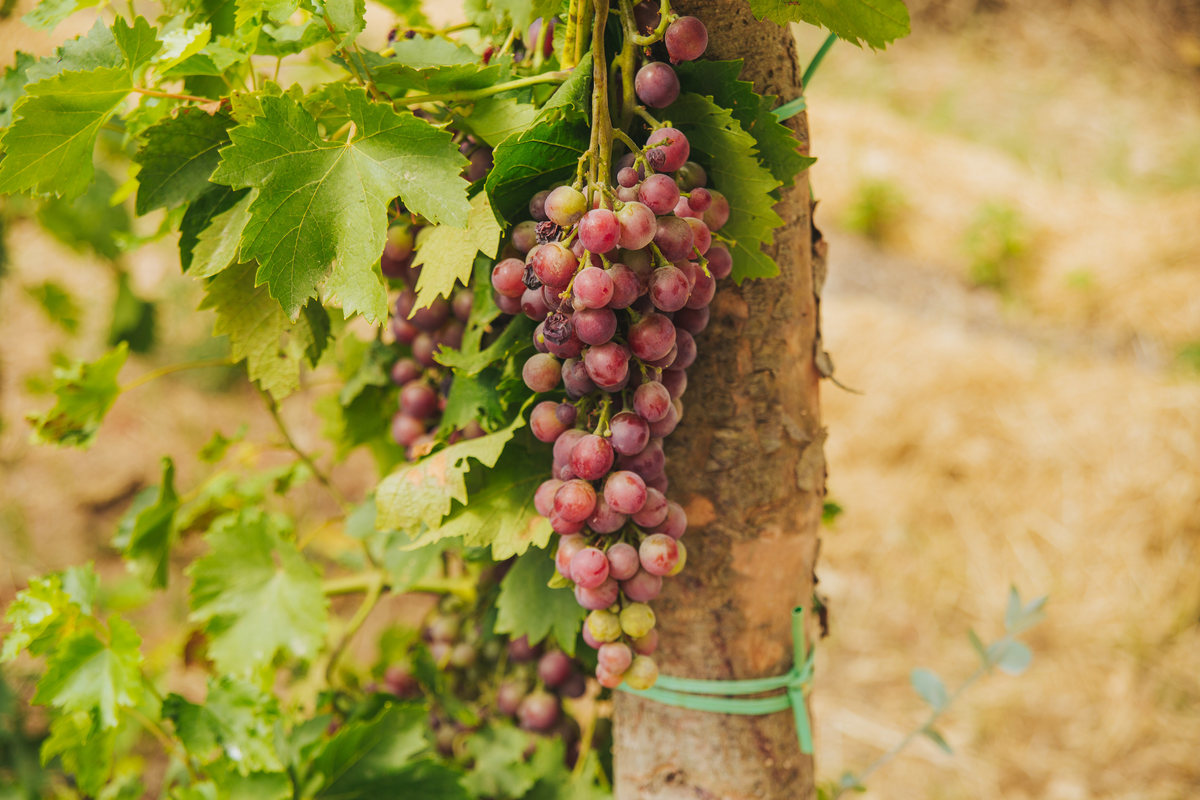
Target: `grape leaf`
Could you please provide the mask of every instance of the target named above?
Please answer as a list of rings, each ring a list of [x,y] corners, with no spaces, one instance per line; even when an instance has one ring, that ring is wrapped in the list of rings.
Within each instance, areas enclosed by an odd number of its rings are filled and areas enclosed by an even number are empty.
[[[343,47],[352,42],[365,28],[365,0],[317,0],[318,9],[322,11],[325,17],[333,26],[333,31],[339,37],[336,41],[338,47]]]
[[[745,131],[755,138],[760,160],[785,187],[791,186],[796,176],[817,160],[799,153],[800,143],[789,128],[782,124],[771,111],[777,99],[773,96],[761,96],[755,93],[753,83],[738,79],[744,63],[740,60],[683,62],[675,66],[682,90],[711,97],[717,105],[727,108]]]
[[[465,505],[459,504],[438,526],[429,528],[419,536],[412,546],[417,546],[449,537],[461,537],[467,546],[491,547],[493,560],[500,561],[525,552],[531,547],[544,547],[549,541],[552,530],[548,521],[537,513],[533,500],[538,485],[550,476],[546,454],[543,447],[532,447],[529,442],[516,442],[509,445],[493,468],[473,477],[468,493],[470,500]]]
[[[481,64],[473,54],[470,62],[417,67],[397,59],[390,60],[372,70],[373,78],[378,85],[391,96],[400,97],[411,90],[420,93],[442,93],[486,88],[509,80],[511,76],[511,66],[500,61],[487,65]]]
[[[426,227],[421,231],[413,263],[413,267],[424,266],[416,284],[417,294],[414,309],[429,307],[438,296],[448,298],[458,283],[466,285],[471,276],[477,252],[493,259],[498,250],[502,231],[490,207],[486,193],[480,192],[472,199],[466,227],[459,227],[446,224]]]
[[[415,37],[411,39],[399,38],[392,43],[393,60],[414,69],[439,66],[476,63],[479,57],[469,48],[440,37]]]
[[[221,671],[241,676],[269,664],[280,650],[299,660],[310,660],[322,646],[327,620],[327,602],[322,592],[319,575],[293,543],[283,538],[279,523],[260,509],[253,508],[219,518],[204,537],[211,550],[187,569],[193,581],[190,593],[192,621],[204,623],[210,637],[209,653]]]
[[[154,304],[140,297],[134,292],[128,272],[121,272],[118,277],[108,338],[108,342],[110,346],[125,342],[134,353],[147,353],[153,346],[155,338],[157,308]]]
[[[421,0],[378,0],[379,3],[398,16],[404,22],[410,25],[429,27],[429,21],[423,12]]]
[[[791,22],[803,22],[824,27],[842,39],[860,45],[864,42],[874,49],[883,49],[888,43],[911,33],[909,14],[903,0],[749,0],[751,9],[756,17],[785,25]]]
[[[478,138],[494,148],[511,135],[527,129],[535,123],[540,113],[538,106],[523,102],[510,94],[477,99],[471,106],[469,115],[457,118],[458,126],[467,129]]]
[[[11,123],[13,107],[22,95],[24,87],[29,82],[28,71],[37,61],[36,57],[28,53],[17,51],[13,65],[6,68],[0,82],[0,127],[6,127]]]
[[[486,181],[486,189],[493,209],[504,220],[514,224],[528,217],[528,200],[535,193],[572,177],[582,154],[588,149],[589,127],[584,121],[561,119],[552,121],[543,121],[514,137],[509,137],[493,151],[494,165]]]
[[[28,69],[27,74],[29,82],[37,82],[67,72],[84,72],[107,67],[120,67],[127,63],[123,52],[118,45],[112,31],[98,18],[87,33],[64,42],[55,52],[53,57],[40,59]]]
[[[189,271],[194,257],[200,234],[205,231],[216,217],[233,207],[249,194],[250,190],[234,190],[225,186],[212,184],[210,190],[189,205],[180,223],[180,235],[179,244],[181,268],[185,272]],[[241,230],[238,234],[240,240]]]
[[[161,35],[162,48],[155,59],[157,69],[165,72],[203,50],[211,39],[211,28],[205,24],[186,26],[182,17],[175,17],[167,26]]]
[[[41,758],[43,764],[49,763],[54,756],[59,756],[64,769],[72,775],[80,790],[89,796],[98,796],[108,781],[113,764],[117,729],[106,729],[102,727],[96,714],[87,712],[59,715],[51,721],[48,738],[42,743]]]
[[[385,242],[388,204],[398,194],[409,209],[438,224],[465,225],[470,207],[466,199],[467,183],[459,174],[467,163],[447,133],[408,113],[398,114],[389,107],[369,101],[363,89],[345,89],[344,96],[352,123],[350,142],[329,142],[320,138],[316,120],[290,97],[261,97],[262,116],[231,131],[232,145],[222,150],[222,160],[212,180],[232,186],[257,188],[261,191],[250,207],[251,219],[242,236],[240,259],[261,261],[255,281],[265,283],[292,319],[333,268],[325,288],[340,299],[346,316],[359,311],[375,323],[387,316],[387,297],[377,265]]]
[[[550,588],[547,583],[556,572],[552,555],[545,550],[531,549],[518,558],[501,581],[499,594],[496,604],[498,613],[495,630],[513,637],[527,636],[531,644],[537,644],[551,634],[566,654],[573,656],[578,632],[587,612],[578,604],[570,591]]]
[[[75,596],[64,584],[63,575],[56,573],[32,579],[26,589],[17,594],[7,609],[4,619],[13,628],[5,637],[0,657],[0,662],[10,662],[24,649],[34,656],[51,653],[58,645],[61,634],[74,628],[79,618],[90,611],[90,598]]]
[[[436,527],[451,510],[453,500],[464,504],[467,499],[466,475],[471,469],[472,460],[487,468],[493,467],[516,431],[525,425],[523,414],[517,414],[510,425],[494,433],[448,446],[416,462],[405,465],[385,478],[378,486],[376,497],[378,525],[384,529],[393,529],[415,534],[421,526]]]
[[[762,245],[773,243],[773,231],[784,222],[775,211],[772,194],[781,184],[758,162],[754,138],[744,131],[729,110],[719,107],[708,97],[687,93],[669,108],[672,121],[682,130],[686,130],[692,152],[708,172],[711,186],[722,192],[729,200],[732,214],[720,233],[736,242],[730,248],[734,257],[733,278],[739,283],[748,278],[771,277],[778,274],[778,265],[761,250]]]
[[[164,45],[156,39],[157,30],[143,17],[137,15],[131,27],[123,18],[118,16],[111,30],[112,35],[124,58],[125,63],[132,77],[158,53]]]
[[[474,764],[462,783],[479,797],[524,797],[527,791],[532,788],[537,778],[532,764],[526,763],[524,753],[531,743],[530,735],[511,725],[503,725],[496,723],[477,731],[467,740],[466,749]]]
[[[141,572],[148,575],[150,584],[159,589],[167,585],[170,550],[174,539],[174,517],[179,505],[179,499],[174,487],[174,464],[170,458],[164,458],[162,479],[159,487],[145,490],[139,494],[119,524],[119,532],[114,544],[123,549],[125,557]]]
[[[0,165],[0,193],[16,193],[26,191],[75,197],[83,193],[94,175],[93,153],[98,132],[133,87],[126,70],[114,67],[107,67],[85,72],[64,72],[26,86],[26,94],[13,108],[13,121],[0,138],[0,149],[5,153]]]
[[[193,277],[200,278],[212,277],[227,268],[235,260],[241,236],[249,220],[249,208],[254,199],[254,191],[249,191],[230,207],[211,218],[211,222],[198,236],[192,251],[192,261],[189,272]]]
[[[28,416],[34,427],[33,438],[35,442],[87,448],[91,444],[104,417],[121,391],[117,376],[125,362],[128,351],[127,345],[121,344],[94,362],[77,362],[70,367],[55,369],[53,391],[56,398],[56,404],[46,413]]]
[[[48,318],[67,332],[73,334],[77,332],[79,325],[81,312],[72,295],[56,282],[46,281],[38,285],[25,287],[26,294],[39,305]]]
[[[464,428],[472,422],[500,418],[504,411],[497,388],[496,376],[490,374],[479,376],[456,374],[447,396],[439,427],[439,431],[448,435],[454,431]]]
[[[547,19],[557,14],[561,5],[561,0],[468,0],[463,4],[467,18],[486,33],[516,29],[519,36],[525,36],[527,30],[534,20],[540,18]]]
[[[593,70],[592,53],[589,49],[572,69],[571,74],[566,81],[559,86],[542,107],[542,113],[548,119],[556,109],[561,109],[558,115],[570,113],[581,115],[588,115],[591,109]]]
[[[246,360],[248,376],[278,399],[299,388],[300,361],[316,347],[323,350],[327,328],[314,327],[311,320],[321,318],[325,311],[317,302],[310,303],[312,310],[301,315],[296,323],[292,323],[276,302],[269,297],[266,285],[253,286],[254,263],[245,263],[226,269],[209,281],[201,309],[214,309],[217,317],[214,327],[214,335],[229,335],[232,358],[236,361]]]
[[[93,7],[99,4],[101,0],[41,0],[34,9],[22,17],[22,22],[32,28],[45,31],[51,31],[70,16],[80,10]]]
[[[442,800],[468,800],[469,796],[460,784],[460,772],[427,758],[428,744],[425,739],[425,722],[429,711],[421,704],[396,705],[388,704],[373,720],[347,724],[317,750],[310,759],[303,797],[332,799],[390,797],[435,798]]]
[[[236,12],[234,22],[235,27],[239,29],[244,27],[261,13],[266,12],[269,18],[278,23],[283,23],[299,8],[299,0],[235,0]]]
[[[175,730],[189,754],[205,763],[213,761],[213,753],[219,748],[241,774],[282,771],[284,766],[275,748],[275,726],[280,716],[277,700],[271,695],[246,682],[227,676],[210,679],[207,695],[202,705],[193,704],[178,694],[170,694],[162,704],[162,716],[172,722]]]
[[[135,209],[140,216],[156,208],[170,208],[194,201],[212,187],[209,180],[220,159],[219,149],[229,143],[228,129],[233,123],[232,118],[222,113],[211,115],[195,108],[179,109],[176,116],[167,118],[147,129],[144,134],[144,140],[133,160],[142,167],[138,175],[138,188]]]
[[[140,637],[129,623],[117,617],[109,619],[107,644],[90,630],[81,630],[70,635],[53,652],[47,660],[46,671],[39,683],[33,699],[35,703],[52,705],[67,712],[97,711],[101,728],[114,728],[118,723],[117,710],[135,705],[140,699],[143,687],[141,669]]]
[[[132,237],[132,219],[125,204],[113,205],[113,197],[120,187],[108,172],[100,170],[82,195],[70,200],[60,197],[49,197],[43,200],[37,210],[37,219],[42,228],[59,241],[78,252],[90,249],[103,258],[115,261],[120,257],[126,244]]]

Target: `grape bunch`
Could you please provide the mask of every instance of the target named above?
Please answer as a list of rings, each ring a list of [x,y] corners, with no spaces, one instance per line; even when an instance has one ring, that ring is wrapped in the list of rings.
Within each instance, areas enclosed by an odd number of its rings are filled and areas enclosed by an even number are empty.
[[[447,598],[426,620],[418,638],[409,639],[403,653],[391,653],[393,660],[383,673],[381,681],[367,684],[368,691],[382,691],[403,699],[429,698],[432,724],[439,749],[448,756],[455,753],[454,741],[471,734],[491,717],[512,720],[530,733],[562,737],[567,744],[569,757],[578,739],[578,725],[563,707],[562,699],[583,697],[587,684],[581,663],[560,650],[542,646],[531,646],[526,637],[512,638],[487,630],[480,615],[485,606],[465,607],[459,601]],[[432,682],[419,665],[426,657],[440,677]],[[464,704],[474,712],[468,718],[451,712]],[[446,703],[448,696],[453,696],[453,703]]]
[[[460,288],[448,300],[438,297],[427,307],[414,311],[416,296],[414,288],[421,269],[412,267],[413,247],[419,225],[406,221],[390,227],[381,265],[384,274],[403,285],[392,306],[389,326],[397,346],[397,358],[390,367],[391,380],[399,389],[399,406],[390,424],[392,440],[406,449],[410,460],[418,456],[432,445],[452,376],[435,362],[434,355],[441,347],[456,348],[460,347],[473,302],[473,293],[470,288]],[[472,438],[482,435],[484,431],[476,422],[462,431],[452,434],[452,438]]]
[[[697,357],[695,336],[706,327],[717,281],[732,273],[731,252],[713,236],[729,220],[730,204],[719,191],[709,188],[705,168],[690,158],[690,145],[685,132],[665,124],[656,126],[609,170],[594,171],[591,178],[537,193],[529,204],[531,218],[514,226],[511,244],[522,257],[503,258],[493,269],[491,279],[496,305],[509,314],[522,313],[538,323],[533,336],[536,352],[523,364],[522,377],[531,391],[563,398],[542,400],[531,410],[530,427],[535,438],[553,445],[553,475],[538,488],[533,502],[559,535],[555,562],[558,573],[573,585],[577,602],[589,611],[582,636],[598,653],[597,681],[604,687],[650,688],[657,680],[655,615],[648,603],[658,597],[664,578],[680,573],[686,561],[684,508],[669,498],[663,444],[682,418],[687,369]],[[668,106],[679,93],[679,82],[669,64],[651,61],[636,73],[637,98],[652,109]],[[702,23],[694,17],[679,17],[665,28],[666,50],[675,61],[701,55],[708,39]]]

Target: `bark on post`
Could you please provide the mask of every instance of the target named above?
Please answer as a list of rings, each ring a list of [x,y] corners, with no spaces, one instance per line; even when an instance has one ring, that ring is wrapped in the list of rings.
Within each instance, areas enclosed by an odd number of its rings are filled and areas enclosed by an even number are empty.
[[[741,679],[783,674],[791,665],[790,611],[796,605],[810,606],[825,476],[818,397],[819,375],[813,359],[817,320],[807,181],[802,176],[776,207],[787,224],[777,232],[773,254],[781,268],[781,276],[723,288],[713,301],[711,325],[698,337],[699,357],[690,369],[684,421],[667,442],[672,495],[686,506],[689,519],[687,569],[665,585],[655,605],[661,638],[658,659],[663,674],[704,679]],[[799,800],[813,796],[813,760],[799,752],[792,714],[785,712],[755,718],[676,709],[617,692],[615,742],[616,800],[673,800],[677,798]],[[790,30],[754,19],[745,0],[675,0],[673,8],[702,17],[710,33],[709,59],[744,58],[743,79],[752,80],[758,92],[790,99],[801,94],[801,70]],[[809,146],[805,116],[789,121],[806,153]]]

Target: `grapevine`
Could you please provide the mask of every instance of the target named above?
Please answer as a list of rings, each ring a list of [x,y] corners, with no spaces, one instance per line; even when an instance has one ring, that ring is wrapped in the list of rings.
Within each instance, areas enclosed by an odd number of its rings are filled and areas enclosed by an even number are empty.
[[[704,13],[679,14],[668,0],[470,0],[454,24],[434,24],[416,1],[386,1],[387,27],[370,32],[364,4],[340,0],[217,3],[183,0],[163,8],[99,6],[92,27],[41,58],[23,52],[0,78],[0,182],[6,226],[36,219],[61,241],[109,260],[117,287],[110,347],[78,337],[45,386],[52,399],[29,417],[34,441],[65,448],[106,444],[105,418],[122,397],[196,369],[223,369],[253,385],[265,425],[222,426],[187,466],[164,454],[158,478],[129,501],[99,563],[28,576],[6,611],[1,661],[29,686],[24,698],[46,710],[41,759],[64,796],[211,798],[435,797],[450,800],[611,796],[612,690],[654,686],[660,635],[653,601],[687,561],[714,557],[685,535],[689,518],[666,478],[672,432],[687,421],[683,400],[720,285],[779,275],[771,246],[784,221],[775,206],[812,161],[774,112],[780,101],[741,79],[742,61],[713,59]],[[222,351],[178,364],[151,342],[148,303],[133,294],[123,258],[140,249],[179,256],[170,296],[194,297]],[[748,2],[758,20],[811,22],[879,48],[908,28],[899,0],[863,21],[764,0]],[[51,32],[81,5],[42,0],[24,22]],[[67,307],[49,283],[37,296]]]

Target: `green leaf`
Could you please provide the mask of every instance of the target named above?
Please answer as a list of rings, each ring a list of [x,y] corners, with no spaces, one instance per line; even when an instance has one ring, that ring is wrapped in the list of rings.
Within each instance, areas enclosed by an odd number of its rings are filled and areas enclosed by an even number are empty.
[[[40,443],[51,443],[62,446],[89,447],[103,419],[120,392],[117,376],[126,360],[128,349],[123,343],[92,363],[77,362],[69,368],[56,368],[52,390],[56,398],[56,404],[46,413],[28,416],[34,427],[33,440]]]
[[[242,676],[269,664],[280,651],[300,660],[311,660],[323,644],[327,618],[327,603],[322,592],[319,574],[292,542],[284,539],[279,524],[260,509],[248,509],[219,518],[205,537],[211,551],[191,565],[188,571],[193,581],[190,595],[193,621],[205,623],[210,636],[209,653],[221,671]]]
[[[1005,630],[1011,632],[1020,621],[1022,615],[1023,607],[1019,592],[1015,586],[1010,586],[1010,590],[1008,595],[1004,620]]]
[[[397,59],[391,60],[371,71],[377,84],[391,96],[399,97],[411,91],[419,94],[452,92],[487,88],[511,79],[511,67],[501,61],[487,65],[482,64],[472,53],[472,60],[463,63],[429,66],[419,68]]]
[[[228,129],[234,122],[227,114],[209,114],[197,108],[182,108],[175,116],[167,118],[145,130],[143,142],[133,160],[142,167],[138,175],[138,189],[135,210],[140,216],[156,208],[171,208],[194,201],[212,187],[208,180],[220,161],[219,149],[229,143]]]
[[[458,505],[440,524],[425,531],[417,540],[416,545],[453,537],[461,537],[465,545],[475,547],[491,547],[493,560],[500,561],[525,552],[531,547],[545,547],[549,541],[552,530],[548,521],[537,513],[533,500],[538,485],[550,476],[544,447],[530,447],[528,442],[514,442],[509,445],[493,468],[472,477],[472,485],[469,490],[469,503]]]
[[[340,37],[337,41],[338,47],[344,47],[352,43],[365,28],[365,0],[319,0],[317,8],[323,8],[326,18],[332,23],[334,32]]]
[[[6,68],[0,82],[0,127],[6,127],[11,123],[13,107],[23,94],[23,90],[29,79],[27,70],[37,62],[36,56],[17,50],[13,65]]]
[[[537,776],[530,764],[526,763],[524,754],[531,742],[530,735],[510,725],[493,724],[473,733],[467,740],[466,751],[474,763],[462,784],[476,795],[483,797],[523,797],[534,786]]]
[[[118,276],[108,340],[110,346],[126,343],[131,351],[144,354],[153,348],[155,336],[157,306],[135,294],[128,272],[121,272]]]
[[[212,32],[209,26],[205,24],[185,26],[183,19],[177,17],[168,24],[161,36],[162,50],[155,59],[156,67],[159,71],[165,72],[200,52],[210,41]]]
[[[550,588],[546,585],[555,571],[553,556],[545,550],[532,549],[519,557],[502,580],[497,601],[497,618],[495,630],[513,637],[527,636],[531,644],[537,644],[551,634],[566,654],[573,656],[577,636],[587,611],[578,605],[571,591]]]
[[[14,120],[0,138],[0,147],[5,155],[0,164],[0,193],[16,193],[26,191],[75,197],[83,193],[93,176],[93,153],[98,132],[132,88],[128,74],[124,69],[109,67],[86,72],[66,72],[26,86],[26,95],[13,108]]]
[[[458,120],[459,126],[468,130],[491,147],[495,147],[510,136],[527,129],[535,123],[540,113],[537,106],[521,101],[513,96],[498,95],[479,99],[470,105],[470,114]]]
[[[456,430],[463,429],[472,422],[482,421],[501,418],[504,413],[504,407],[500,399],[495,375],[472,376],[465,374],[456,374],[447,397],[438,431],[448,434]]]
[[[24,287],[27,295],[36,302],[49,319],[70,334],[74,334],[78,330],[81,312],[73,297],[60,284],[50,281],[46,281],[37,285]]]
[[[336,799],[391,797],[434,798],[441,800],[466,800],[469,796],[459,783],[460,773],[423,756],[429,751],[424,734],[427,709],[419,704],[395,705],[389,704],[372,720],[347,724],[312,756],[303,797]]]
[[[70,16],[80,10],[93,7],[99,4],[100,0],[41,0],[33,10],[22,17],[22,22],[32,28],[45,31],[51,31]]]
[[[792,22],[804,22],[826,28],[840,38],[859,45],[865,43],[874,49],[882,49],[889,43],[910,33],[910,22],[908,10],[902,0],[750,0],[750,7],[756,17],[770,20],[782,25]]]
[[[527,218],[529,198],[538,191],[569,179],[574,175],[580,156],[588,149],[589,129],[586,122],[562,119],[554,121],[543,121],[518,135],[505,140],[493,151],[494,165],[486,181],[486,189],[493,209],[501,217],[512,224]]]
[[[1026,672],[1032,660],[1032,651],[1023,643],[1006,637],[990,646],[988,650],[989,660],[1005,673],[1016,676]]]
[[[214,750],[229,759],[240,775],[247,776],[253,773],[282,771],[284,766],[275,748],[275,727],[281,716],[275,697],[250,684],[228,676],[210,679],[207,695],[202,705],[197,705],[176,694],[169,695],[163,702],[162,716],[172,722],[176,732],[189,754],[200,759],[202,763],[211,763],[216,757]]]
[[[73,776],[80,790],[90,796],[97,796],[108,781],[113,765],[117,730],[102,727],[96,714],[87,712],[59,715],[51,721],[49,735],[42,745],[41,752],[42,763],[49,763],[53,757],[58,756],[64,769]]]
[[[299,387],[300,362],[320,340],[321,331],[314,329],[306,312],[293,324],[277,303],[269,296],[267,286],[253,286],[254,263],[245,263],[226,269],[208,282],[206,296],[201,305],[202,309],[211,308],[217,313],[214,335],[229,335],[232,356],[235,361],[246,360],[248,376],[279,400]],[[313,309],[318,316],[324,313],[323,309]]]
[[[255,281],[265,283],[292,319],[323,282],[329,294],[340,299],[347,316],[358,311],[375,323],[387,316],[387,297],[377,265],[386,237],[388,203],[398,195],[409,209],[438,224],[465,225],[469,211],[466,182],[459,174],[467,163],[447,133],[408,113],[399,114],[386,105],[371,103],[362,89],[345,89],[344,96],[354,132],[349,142],[329,142],[320,138],[316,120],[290,97],[262,97],[262,116],[231,131],[232,145],[223,150],[221,163],[213,177],[215,182],[261,190],[250,208],[251,219],[242,236],[240,259],[261,261]]]
[[[394,61],[411,69],[460,64],[473,64],[479,60],[477,55],[469,48],[440,37],[425,38],[415,37],[411,39],[399,38],[392,43]]]
[[[39,682],[33,699],[35,703],[52,705],[69,713],[97,711],[101,728],[114,728],[118,723],[118,710],[136,705],[142,693],[140,638],[130,624],[114,616],[109,621],[109,636],[107,645],[91,631],[81,631],[71,635],[48,658],[45,674]]]
[[[134,75],[157,54],[163,45],[156,38],[157,31],[144,17],[137,16],[132,27],[119,15],[114,22],[111,32],[116,43],[124,57],[125,63],[131,75]]]
[[[921,728],[921,734],[927,738],[949,755],[953,755],[953,751],[951,747],[939,731],[930,727]]]
[[[525,36],[527,30],[534,20],[540,18],[548,18],[557,14],[562,0],[470,0],[464,6],[467,17],[485,33],[516,29],[518,35]]]
[[[371,500],[359,506],[346,520],[346,534],[364,541],[370,549],[372,556],[383,565],[388,574],[388,586],[393,593],[402,593],[429,577],[441,571],[443,553],[454,544],[451,540],[438,541],[422,547],[410,548],[410,538],[399,531],[379,531],[375,523],[376,513],[375,503]]]
[[[478,252],[492,259],[498,251],[502,231],[490,207],[486,193],[480,192],[472,199],[466,227],[458,227],[445,224],[427,227],[421,231],[413,263],[414,267],[423,267],[416,285],[417,294],[414,309],[429,307],[438,296],[448,298],[457,284],[467,285]]]
[[[4,638],[0,661],[10,662],[22,651],[27,650],[32,656],[44,655],[56,649],[62,632],[72,630],[80,617],[91,613],[90,600],[86,595],[73,594],[64,584],[63,576],[58,573],[32,579],[26,589],[18,593],[7,609],[4,620],[12,629]]]
[[[711,98],[687,93],[669,108],[672,121],[682,130],[686,130],[693,155],[707,170],[711,186],[722,192],[729,200],[732,215],[721,233],[735,242],[731,249],[733,257],[733,278],[739,283],[748,278],[771,277],[778,274],[778,265],[762,251],[762,245],[773,243],[773,231],[783,222],[774,209],[773,192],[782,185],[769,171],[758,163],[755,139],[745,132],[729,110],[717,106]]]
[[[117,43],[112,32],[101,19],[97,19],[87,34],[66,41],[61,47],[57,48],[53,57],[40,59],[37,63],[30,66],[27,73],[29,82],[37,82],[67,72],[85,72],[101,68],[121,67],[127,64],[124,54]]]
[[[569,113],[586,116],[590,113],[592,96],[592,86],[593,70],[592,53],[589,49],[572,69],[571,75],[555,91],[542,107],[542,112],[548,119],[551,112],[558,110],[560,114]]]
[[[817,160],[799,153],[800,143],[789,128],[782,124],[771,110],[777,99],[773,96],[761,96],[755,93],[752,82],[738,80],[744,63],[740,60],[718,61],[683,62],[675,66],[683,91],[712,97],[717,105],[727,108],[745,131],[754,137],[760,161],[784,187],[791,186],[797,176]]]
[[[246,193],[232,206],[212,217],[212,221],[198,236],[192,252],[192,260],[188,271],[193,277],[200,278],[212,277],[230,266],[236,258],[241,236],[250,218],[249,209],[254,199],[254,191]]]
[[[943,682],[937,674],[926,668],[914,668],[910,675],[910,681],[917,693],[936,711],[944,710],[949,702],[949,695]]]
[[[429,21],[423,12],[421,0],[377,0],[380,4],[398,16],[404,22],[412,26],[429,27]],[[446,41],[439,38],[438,41]]]
[[[236,10],[234,27],[241,29],[264,12],[276,23],[284,23],[299,7],[299,0],[235,0]]]
[[[115,261],[120,257],[132,234],[131,217],[124,204],[113,204],[113,197],[120,187],[108,172],[101,170],[82,195],[70,200],[59,197],[50,197],[43,200],[37,210],[37,218],[42,227],[56,239],[77,252],[85,252],[90,249],[103,258]]]
[[[180,233],[179,246],[181,267],[184,272],[189,272],[200,236],[205,231],[217,216],[227,211],[252,192],[248,190],[234,190],[224,186],[213,184],[209,191],[188,206],[180,223]],[[242,232],[238,230],[239,238]]]
[[[159,487],[145,490],[138,495],[133,504],[121,521],[118,537],[126,557],[138,571],[148,576],[151,585],[158,588],[166,587],[168,581],[169,557],[174,538],[174,516],[180,502],[174,486],[174,464],[170,458],[164,458],[162,479]]]
[[[982,641],[974,630],[970,629],[968,633],[968,637],[971,645],[979,657],[984,666],[990,666],[990,662],[987,650]]]
[[[413,463],[407,464],[386,477],[378,486],[376,497],[377,523],[381,528],[399,530],[415,534],[422,526],[435,527],[450,513],[454,500],[464,504],[467,499],[466,476],[475,461],[487,469],[494,466],[516,431],[526,424],[523,415],[518,413],[510,425],[494,433],[448,446]]]

